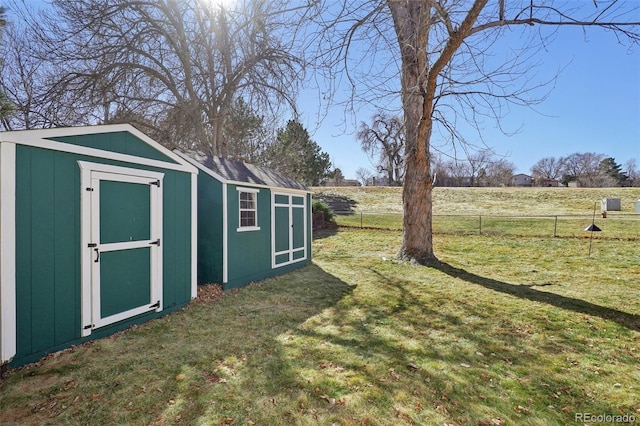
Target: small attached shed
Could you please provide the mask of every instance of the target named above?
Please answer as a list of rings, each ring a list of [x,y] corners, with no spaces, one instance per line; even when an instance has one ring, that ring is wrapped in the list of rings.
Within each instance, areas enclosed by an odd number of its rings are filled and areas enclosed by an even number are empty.
[[[6,132],[0,134],[0,364],[14,366],[31,362],[50,352],[107,335],[178,309],[196,297],[196,201],[197,169],[177,155],[129,125],[99,126]]]
[[[224,289],[236,288],[254,281],[278,275],[308,264],[312,258],[311,245],[311,192],[302,184],[272,170],[233,160],[180,152],[179,154],[199,168],[198,183],[198,284],[221,283]]]

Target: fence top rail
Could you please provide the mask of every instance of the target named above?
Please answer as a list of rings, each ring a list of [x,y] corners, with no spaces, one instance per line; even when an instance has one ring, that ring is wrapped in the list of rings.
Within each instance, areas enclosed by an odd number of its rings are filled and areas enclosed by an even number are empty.
[[[536,219],[573,218],[579,219],[587,217],[591,218],[594,213],[572,214],[560,214],[538,215],[512,215],[490,214],[480,213],[474,214],[434,213],[432,217],[461,217],[476,218],[480,217],[487,218],[503,218],[526,219]],[[343,216],[350,215],[403,215],[403,212],[383,211],[359,211],[334,211],[334,214]],[[615,218],[631,220],[640,220],[640,213],[617,213],[607,212],[607,218]]]

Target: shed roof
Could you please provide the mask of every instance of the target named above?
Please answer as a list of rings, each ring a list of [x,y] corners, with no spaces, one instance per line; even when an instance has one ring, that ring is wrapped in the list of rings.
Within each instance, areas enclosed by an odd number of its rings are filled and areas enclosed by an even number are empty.
[[[264,186],[292,189],[307,191],[307,187],[303,184],[277,171],[245,162],[222,158],[221,157],[204,155],[196,152],[188,152],[176,151],[182,156],[193,163],[201,169],[213,176],[219,180],[223,180],[228,182],[245,183]]]

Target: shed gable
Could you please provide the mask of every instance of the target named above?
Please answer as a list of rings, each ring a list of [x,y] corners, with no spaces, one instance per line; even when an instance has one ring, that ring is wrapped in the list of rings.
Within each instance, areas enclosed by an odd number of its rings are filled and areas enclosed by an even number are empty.
[[[167,156],[134,135],[127,131],[116,131],[118,132],[97,133],[50,137],[46,139],[54,141],[112,152],[119,153],[171,163],[178,164],[175,160]]]

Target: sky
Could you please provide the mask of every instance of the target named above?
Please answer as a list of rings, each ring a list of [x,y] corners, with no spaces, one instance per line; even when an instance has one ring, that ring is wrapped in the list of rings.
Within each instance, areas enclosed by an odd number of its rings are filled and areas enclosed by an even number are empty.
[[[502,122],[509,132],[518,131],[514,136],[506,136],[492,127],[483,130],[484,141],[493,151],[515,165],[517,173],[529,174],[532,166],[541,158],[566,156],[576,152],[595,152],[614,158],[621,166],[634,157],[640,167],[640,45],[633,48],[619,44],[614,34],[592,27],[585,33],[576,27],[562,29],[547,50],[538,53],[544,68],[552,74],[561,69],[560,74],[548,98],[542,103],[535,106],[535,111],[524,107],[512,107]],[[334,107],[311,136],[331,158],[334,167],[340,168],[346,178],[355,180],[358,167],[375,170],[375,166],[361,149],[354,134],[353,126],[345,132],[341,130],[344,114],[344,107]],[[313,106],[305,109],[303,105],[313,105],[313,99],[305,100],[303,96],[301,113],[308,129],[314,129],[316,121]],[[369,121],[372,113],[368,111],[356,112],[357,121]],[[477,136],[470,132],[471,143],[479,143]]]
[[[576,152],[596,152],[615,158],[617,163],[623,165],[630,159],[635,158],[640,168],[640,46],[630,47],[619,44],[615,34],[596,28],[588,28],[585,32],[579,27],[566,27],[558,31],[556,38],[544,51],[539,52],[543,72],[553,75],[561,70],[555,85],[548,98],[533,110],[523,107],[511,107],[509,114],[501,121],[504,128],[516,135],[506,136],[491,125],[482,131],[484,143],[494,150],[495,156],[504,158],[515,165],[516,172],[529,174],[532,166],[541,158],[566,156]],[[375,164],[361,149],[355,135],[357,123],[370,121],[376,105],[361,106],[351,117],[348,110],[346,122],[344,106],[333,106],[321,121],[318,117],[318,93],[315,89],[302,92],[298,100],[301,121],[312,137],[331,158],[333,167],[340,168],[346,178],[355,179],[359,167],[375,171]],[[469,142],[477,145],[482,143],[474,132],[466,132]],[[29,4],[43,7],[43,0],[24,0]],[[311,74],[308,79],[315,80]]]

